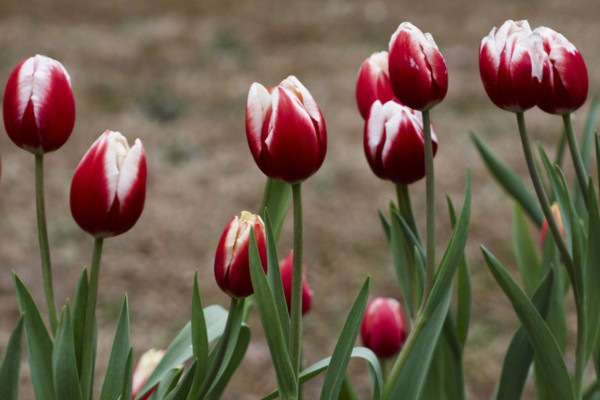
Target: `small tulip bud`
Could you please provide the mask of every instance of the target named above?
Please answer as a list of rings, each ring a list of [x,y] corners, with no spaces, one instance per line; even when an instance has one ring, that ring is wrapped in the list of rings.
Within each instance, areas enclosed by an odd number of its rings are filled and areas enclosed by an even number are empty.
[[[165,352],[164,350],[160,350],[150,349],[141,356],[133,371],[132,386],[132,399],[135,399],[146,382],[162,358]],[[146,394],[139,400],[147,400],[158,385],[158,384]]]
[[[588,74],[584,60],[577,48],[562,35],[547,27],[538,27],[533,32],[539,34],[542,40],[544,50],[548,56],[550,63],[548,82],[549,87],[545,95],[538,104],[541,109],[552,114],[565,114],[576,110],[586,101],[588,89]]]
[[[280,262],[280,270],[285,298],[289,312],[291,312],[292,283],[293,273],[293,251],[291,251],[287,257]],[[308,284],[306,278],[306,273],[305,262],[303,262],[302,287],[302,313],[303,315],[310,310],[313,293]]]
[[[522,112],[538,104],[546,92],[548,85],[548,79],[550,68],[549,60],[544,50],[540,35],[531,31],[528,22],[524,20],[516,22],[508,20],[499,29],[494,27],[488,36],[484,37],[481,43],[479,54],[480,75],[485,89],[492,102],[504,110],[515,112]]]
[[[61,63],[46,56],[37,55],[19,63],[10,75],[5,91],[3,105],[3,113],[5,129],[13,142],[18,146],[35,154],[42,154],[56,150],[64,144],[71,134],[75,120],[75,105],[69,75]]]
[[[448,75],[445,62],[431,34],[425,33],[409,22],[404,22],[398,28],[391,38],[389,45],[389,74],[392,87],[397,99],[403,104],[416,110],[428,110],[443,100],[447,92],[448,86]]]
[[[319,108],[311,95],[295,76],[290,76],[274,88],[268,90],[259,83],[253,83],[248,94],[246,113],[246,130],[248,143],[252,154],[258,166],[264,174],[271,178],[290,183],[296,183],[307,179],[319,169],[325,158],[327,143],[325,122]]]
[[[566,241],[566,235],[562,218],[558,204],[554,202],[551,207],[552,212],[555,219],[563,237]],[[546,235],[549,227],[547,219],[544,219],[542,225],[540,232],[540,244],[542,248],[544,247]]]
[[[146,163],[144,151],[141,141],[136,139],[134,146],[130,148],[125,137],[121,133],[107,130],[94,143],[84,156],[77,168],[72,180],[70,196],[71,211],[75,220],[83,230],[96,237],[109,237],[118,235],[127,231],[134,225],[140,216],[144,207],[146,186]]]
[[[412,183],[424,177],[425,171],[424,139],[423,124],[421,113],[392,101],[382,104],[377,100],[372,107],[365,125],[364,136],[364,148],[367,159],[372,170],[378,177],[397,183],[407,184]],[[435,155],[437,148],[437,138],[431,125],[433,151]]]
[[[378,100],[382,103],[392,100],[397,101],[392,89],[389,76],[388,59],[388,51],[374,53],[367,59],[362,64],[358,74],[356,90],[356,99],[358,107],[363,119],[366,119],[373,103]]]
[[[263,269],[267,272],[267,262],[266,243],[264,231],[264,224],[260,216],[242,210],[241,216],[232,218],[222,234],[215,256],[214,271],[216,280],[219,287],[230,296],[238,298],[246,297],[254,293],[250,275],[249,260],[249,248],[250,234],[253,229]]]
[[[379,358],[386,358],[394,356],[401,348],[406,338],[406,324],[403,312],[400,304],[396,299],[378,297],[370,302],[367,306],[361,326],[361,338],[364,345],[375,353]]]

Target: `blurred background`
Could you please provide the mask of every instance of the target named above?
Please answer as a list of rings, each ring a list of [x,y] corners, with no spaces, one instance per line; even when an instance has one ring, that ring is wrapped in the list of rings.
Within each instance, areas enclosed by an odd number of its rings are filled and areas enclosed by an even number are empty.
[[[330,355],[348,310],[367,274],[372,277],[371,296],[400,297],[388,249],[376,212],[395,198],[394,186],[373,176],[361,148],[363,124],[353,98],[358,67],[372,52],[386,50],[391,35],[402,21],[409,21],[433,35],[448,65],[450,86],[446,99],[431,112],[440,147],[435,160],[438,216],[438,252],[440,257],[450,233],[444,194],[450,195],[457,206],[461,206],[467,165],[473,173],[472,220],[467,248],[473,283],[472,317],[465,357],[465,378],[469,399],[488,399],[499,377],[503,356],[518,322],[511,307],[484,264],[478,248],[483,243],[517,276],[509,235],[514,202],[491,180],[466,133],[473,129],[507,164],[526,177],[514,115],[497,109],[486,96],[479,77],[477,56],[481,39],[507,19],[528,19],[532,27],[546,25],[560,32],[579,48],[587,63],[590,77],[590,99],[575,116],[575,129],[580,135],[592,96],[599,91],[600,9],[597,2],[519,1],[333,1],[113,0],[38,0],[16,1],[0,0],[0,82],[3,86],[16,63],[39,52],[62,62],[71,75],[78,116],[72,136],[63,148],[46,156],[46,203],[57,305],[72,297],[80,271],[91,259],[92,241],[71,219],[68,200],[71,177],[82,155],[105,129],[121,131],[132,142],[137,136],[144,142],[148,163],[147,203],[141,219],[130,232],[105,242],[99,290],[99,377],[104,372],[123,294],[129,294],[132,321],[131,332],[136,358],[150,347],[164,348],[189,319],[193,275],[197,269],[203,304],[229,305],[228,297],[217,288],[212,273],[214,250],[228,220],[242,210],[258,211],[265,179],[255,165],[247,147],[244,124],[247,91],[254,80],[271,87],[292,73],[302,81],[321,107],[328,129],[328,153],[321,170],[304,184],[305,252],[308,280],[314,292],[313,309],[304,319],[304,357],[308,364]],[[35,215],[32,154],[19,150],[5,134],[0,135],[2,170],[0,194],[0,354],[19,315],[10,274],[13,269],[29,287],[40,307],[44,307]],[[254,336],[244,361],[225,394],[228,399],[257,399],[275,387],[275,378],[257,314],[249,318]],[[552,154],[561,129],[560,119],[534,109],[526,114],[530,135]],[[368,374],[362,362],[354,361],[349,365],[361,396],[368,399]],[[424,228],[424,182],[418,182],[410,188],[418,223]],[[292,247],[291,214],[284,226],[278,250],[282,259]],[[21,399],[33,399],[24,357]],[[306,398],[317,398],[319,379],[306,388]],[[572,174],[569,160],[564,165],[569,178]],[[525,397],[533,398],[531,387]]]

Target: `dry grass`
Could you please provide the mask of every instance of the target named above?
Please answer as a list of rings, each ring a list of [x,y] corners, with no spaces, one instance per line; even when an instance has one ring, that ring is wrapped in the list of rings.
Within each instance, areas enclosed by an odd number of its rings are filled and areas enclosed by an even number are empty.
[[[213,252],[227,220],[244,209],[255,210],[260,203],[264,178],[251,160],[244,134],[244,108],[247,91],[253,80],[271,86],[293,73],[308,87],[324,112],[329,134],[329,151],[322,169],[304,185],[307,275],[315,294],[313,311],[305,318],[305,359],[310,363],[330,354],[347,309],[367,274],[373,277],[372,296],[399,296],[389,253],[375,212],[385,208],[394,195],[393,186],[372,176],[362,151],[362,121],[354,103],[354,83],[360,63],[373,52],[386,49],[389,37],[401,21],[409,20],[433,34],[449,65],[450,87],[447,99],[431,113],[440,143],[436,164],[440,253],[450,233],[442,194],[448,193],[460,205],[467,164],[473,172],[473,213],[468,249],[473,281],[473,315],[465,359],[468,398],[488,398],[498,377],[504,352],[518,321],[483,264],[477,248],[482,242],[514,271],[509,238],[512,203],[488,176],[466,133],[472,128],[512,167],[525,176],[525,163],[520,153],[514,117],[495,108],[484,94],[477,67],[477,51],[481,38],[506,19],[529,19],[532,26],[545,25],[561,30],[578,47],[588,62],[592,95],[600,84],[598,46],[600,9],[592,2],[514,1],[423,1],[416,5],[406,1],[196,1],[26,1],[0,1],[0,81],[5,81],[13,67],[23,58],[39,53],[61,60],[71,74],[78,111],[74,133],[63,149],[46,157],[47,210],[58,304],[72,296],[80,270],[90,262],[92,242],[71,219],[68,203],[69,182],[78,161],[89,146],[107,127],[143,141],[150,166],[146,208],[141,219],[131,232],[105,243],[99,298],[99,372],[104,370],[123,292],[129,295],[132,312],[132,341],[137,356],[150,347],[165,347],[188,318],[194,270],[198,270],[203,303],[228,305],[227,297],[216,288],[212,272]],[[6,135],[0,135],[3,170],[0,201],[0,353],[18,314],[10,273],[13,269],[30,288],[39,304],[43,304],[33,201],[33,156],[15,148]],[[226,399],[255,399],[275,385],[257,317],[250,320],[254,335],[246,358],[228,390]],[[560,121],[535,110],[527,114],[531,134],[552,152]],[[416,216],[424,224],[424,186],[422,182],[411,187]],[[291,221],[286,222],[279,251],[286,254],[291,245]],[[361,364],[351,366],[365,394],[368,387],[366,370]],[[33,398],[25,373],[21,399]],[[309,386],[307,398],[317,398],[318,383]],[[588,105],[580,112],[576,129],[580,129]]]

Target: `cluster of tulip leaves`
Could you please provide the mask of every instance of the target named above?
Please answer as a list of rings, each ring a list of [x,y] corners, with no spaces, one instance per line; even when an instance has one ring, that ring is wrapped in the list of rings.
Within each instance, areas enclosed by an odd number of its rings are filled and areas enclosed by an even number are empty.
[[[532,364],[534,368],[538,399],[600,399],[600,388],[597,380],[579,395],[575,388],[585,382],[576,382],[577,377],[570,375],[565,358],[567,334],[565,297],[571,285],[554,240],[549,231],[546,236],[540,256],[529,232],[527,218],[536,227],[541,228],[544,217],[536,198],[514,171],[499,159],[475,134],[471,132],[471,138],[490,173],[500,185],[516,202],[512,225],[512,238],[514,253],[524,286],[523,290],[490,251],[482,246],[484,259],[493,276],[510,301],[521,325],[514,335],[505,356],[499,382],[493,397],[498,400],[521,398]],[[538,146],[539,157],[538,164],[547,174],[546,191],[552,201],[557,203],[562,219],[569,254],[573,261],[573,273],[574,289],[579,294],[580,307],[584,318],[578,317],[578,340],[582,341],[581,369],[585,372],[588,361],[592,359],[596,373],[600,372],[600,292],[593,285],[600,281],[600,222],[598,203],[592,179],[588,178],[587,194],[577,184],[570,190],[561,168],[564,143],[561,139],[554,161],[550,160],[543,148]],[[600,140],[595,130],[598,114],[599,98],[593,100],[584,128],[580,145],[583,164],[586,171],[590,169],[591,149],[595,147],[597,164],[596,168],[600,171]]]

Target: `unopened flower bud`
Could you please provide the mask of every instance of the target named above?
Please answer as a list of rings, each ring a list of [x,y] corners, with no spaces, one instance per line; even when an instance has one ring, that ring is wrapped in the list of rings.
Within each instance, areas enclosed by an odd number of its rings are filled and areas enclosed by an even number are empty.
[[[361,338],[364,345],[375,353],[379,358],[386,358],[394,356],[401,349],[406,337],[406,324],[403,312],[400,304],[396,299],[378,297],[370,302],[367,306],[361,326]]]

